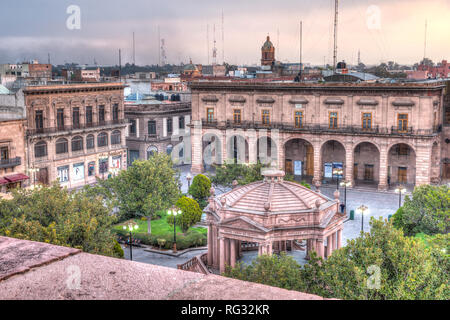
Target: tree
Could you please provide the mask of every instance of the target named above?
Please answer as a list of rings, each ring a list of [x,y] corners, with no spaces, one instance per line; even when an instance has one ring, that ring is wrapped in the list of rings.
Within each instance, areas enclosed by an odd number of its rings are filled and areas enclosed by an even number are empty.
[[[177,201],[176,205],[182,212],[181,216],[177,216],[177,223],[182,229],[184,233],[192,226],[197,223],[201,220],[202,211],[199,205],[196,200],[183,196]],[[169,215],[167,218],[167,222],[173,226],[174,220],[173,215]]]
[[[450,188],[445,185],[439,186],[424,185],[415,188],[412,194],[412,197],[406,196],[403,206],[392,216],[394,227],[403,229],[406,235],[413,236],[418,233],[424,233],[430,235],[441,233],[447,233],[450,229]]]
[[[215,175],[211,175],[211,182],[216,186],[231,187],[234,180],[238,181],[238,184],[243,185],[257,181],[264,180],[260,170],[264,167],[261,163],[250,165],[230,163],[226,163],[226,164],[216,167]]]
[[[125,171],[121,171],[118,175],[107,180],[99,180],[101,193],[118,207],[121,220],[145,216],[148,222],[148,233],[151,234],[151,218],[160,210],[165,210],[175,203],[180,194],[177,175],[169,156],[165,154],[159,153],[147,160],[143,161],[138,160],[134,161],[132,166]]]
[[[74,247],[90,253],[121,257],[114,235],[111,231],[111,227],[116,221],[115,217],[110,214],[112,208],[104,204],[101,197],[93,195],[84,189],[76,192],[70,192],[56,183],[51,186],[38,188],[33,190],[19,189],[12,191],[12,200],[0,200],[0,234],[12,237],[29,240],[50,243],[57,245]]]
[[[189,189],[189,195],[190,193],[193,197],[193,198],[200,202],[204,202],[208,197],[210,195],[211,183],[210,179],[204,175],[200,174],[199,174],[194,177],[194,178],[192,183]]]

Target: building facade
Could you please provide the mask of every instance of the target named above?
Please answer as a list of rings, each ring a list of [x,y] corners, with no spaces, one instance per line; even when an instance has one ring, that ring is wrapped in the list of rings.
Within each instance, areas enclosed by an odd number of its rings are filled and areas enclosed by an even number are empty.
[[[27,130],[26,134],[28,161],[29,168],[36,172],[32,183],[38,183],[47,184],[57,180],[64,186],[75,188],[96,182],[96,177],[105,178],[121,169],[126,169],[127,152],[125,138],[127,124],[124,116],[123,93],[124,85],[120,83],[96,83],[94,84],[81,84],[55,85],[28,87],[24,90],[27,113]]]
[[[323,183],[335,178],[346,179],[351,185],[362,183],[374,184],[381,190],[397,184],[408,185],[418,185],[441,181],[443,174],[442,155],[449,146],[442,143],[444,133],[442,129],[444,110],[443,106],[445,86],[442,82],[382,84],[374,83],[259,83],[250,82],[244,83],[192,82],[192,126],[191,130],[192,150],[192,171],[201,173],[207,165],[232,160],[245,163],[255,163],[259,160],[302,178],[310,179],[315,183]]]
[[[171,154],[176,164],[181,164],[190,163],[190,133],[189,129],[191,108],[191,103],[151,103],[147,104],[143,103],[127,104],[125,107],[125,116],[129,122],[128,135],[126,139],[129,152],[128,164],[131,165],[134,160],[139,159],[148,159],[154,154],[158,152],[164,152]]]

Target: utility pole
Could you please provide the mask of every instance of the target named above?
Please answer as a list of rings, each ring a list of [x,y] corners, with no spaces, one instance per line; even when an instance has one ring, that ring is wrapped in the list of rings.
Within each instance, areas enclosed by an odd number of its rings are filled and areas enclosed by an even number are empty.
[[[133,65],[135,65],[135,34],[133,31]]]
[[[224,32],[224,13],[222,8],[222,60],[224,65],[225,63],[225,46],[224,37],[225,39]]]
[[[339,0],[335,0],[335,9],[334,28],[334,44],[333,63],[333,69],[334,73],[336,71],[337,57],[337,43],[338,25],[338,4]]]
[[[427,20],[425,20],[425,29],[424,44],[424,61],[426,57],[427,41]]]
[[[160,48],[161,40],[160,32],[160,28],[158,25],[158,47],[157,45],[158,51],[158,66],[162,65],[161,64],[161,52]]]
[[[300,55],[299,76],[299,82],[302,82],[302,21],[300,21]]]
[[[209,66],[210,62],[210,51],[209,36],[209,24],[207,24],[207,63]]]
[[[121,49],[119,49],[119,82],[121,82]]]

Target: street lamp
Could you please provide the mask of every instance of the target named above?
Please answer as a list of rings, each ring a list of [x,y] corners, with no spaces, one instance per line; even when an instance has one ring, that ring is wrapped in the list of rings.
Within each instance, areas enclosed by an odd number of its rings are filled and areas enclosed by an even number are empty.
[[[334,174],[337,178],[337,182],[336,185],[338,191],[339,188],[339,179],[342,174],[343,176],[343,169],[339,168],[334,168],[333,171],[333,176]]]
[[[168,210],[168,215],[173,215],[174,219],[174,235],[173,252],[175,253],[177,252],[176,245],[176,217],[177,215],[181,215],[182,211],[181,210],[174,207],[173,208]]]
[[[395,192],[399,194],[399,209],[401,206],[401,200],[402,192],[403,194],[407,192],[406,188],[402,187],[404,186],[400,186],[396,188],[395,191]]]
[[[347,187],[350,187],[351,186],[351,182],[345,181],[343,181],[339,184],[344,187],[344,208],[346,208],[346,201]]]
[[[132,232],[138,229],[140,227],[134,222],[129,222],[128,225],[124,225],[123,228],[125,230],[130,232],[129,242],[130,248],[130,260],[132,260]]]
[[[361,223],[361,232],[365,231],[364,230],[363,224],[364,222],[364,214],[365,212],[369,213],[369,208],[366,206],[365,205],[361,205],[361,206],[357,208],[357,212],[360,213],[361,213],[362,218]]]
[[[192,176],[190,172],[188,172],[186,178],[188,182],[188,191],[189,193],[190,185],[190,181],[192,180]]]

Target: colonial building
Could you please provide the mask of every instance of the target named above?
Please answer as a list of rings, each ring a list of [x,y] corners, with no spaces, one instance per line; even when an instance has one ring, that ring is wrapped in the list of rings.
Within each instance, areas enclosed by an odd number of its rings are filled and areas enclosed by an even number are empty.
[[[63,186],[74,188],[96,182],[96,177],[105,178],[118,170],[126,169],[127,152],[125,143],[126,121],[124,117],[123,94],[124,85],[120,83],[97,83],[93,84],[77,84],[28,87],[24,90],[27,110],[27,128],[26,137],[29,168],[36,170],[36,182],[46,184],[58,179]]]
[[[191,104],[178,102],[168,103],[161,102],[157,103],[148,103],[142,101],[131,104],[125,104],[125,116],[129,122],[128,135],[126,139],[127,145],[129,152],[129,166],[135,159],[147,159],[157,152],[165,152],[173,155],[174,162],[178,164],[190,163],[191,153],[191,149],[184,146],[189,146],[190,135],[189,128],[190,120]]]
[[[367,183],[377,185],[380,190],[394,184],[420,185],[440,181],[442,176],[442,152],[446,153],[449,144],[443,144],[443,103],[445,85],[441,82],[380,84],[376,83],[312,83],[274,82],[263,83],[247,82],[192,82],[190,86],[192,93],[192,171],[202,172],[205,166],[230,159],[246,163],[266,162],[295,175],[321,183],[337,177],[347,180],[350,184]]]

